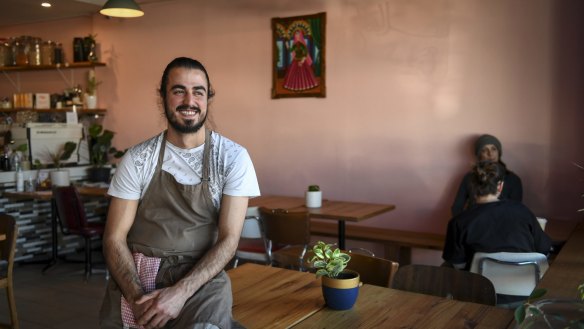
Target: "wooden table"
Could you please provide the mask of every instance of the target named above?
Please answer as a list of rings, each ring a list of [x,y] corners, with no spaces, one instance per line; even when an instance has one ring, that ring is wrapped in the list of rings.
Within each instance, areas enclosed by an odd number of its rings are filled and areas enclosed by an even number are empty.
[[[58,260],[58,224],[56,210],[56,206],[52,198],[52,193],[51,189],[46,191],[23,192],[9,191],[4,191],[3,194],[5,197],[19,200],[30,200],[51,201],[51,225],[52,247],[52,255],[50,260],[43,270],[44,272],[56,264]],[[107,188],[99,187],[94,187],[78,186],[77,189],[78,193],[83,196],[94,197],[107,197]]]
[[[312,273],[294,271],[278,268],[248,263],[227,272],[231,278],[233,295],[233,315],[236,320],[248,329],[261,328],[286,328],[298,323],[320,310],[325,306],[320,283]]]
[[[321,208],[309,208],[305,207],[305,199],[300,197],[278,196],[261,196],[256,198],[252,198],[249,202],[249,207],[264,207],[274,209],[278,208],[297,211],[308,211],[311,218],[337,220],[338,222],[338,234],[339,248],[345,249],[345,221],[358,222],[381,214],[395,209],[395,205],[389,204],[377,204],[357,202],[325,200],[323,200]]]
[[[574,230],[544,275],[544,276],[537,286],[548,290],[544,298],[578,298],[577,287],[584,282],[584,222],[580,222],[579,226]]]
[[[320,282],[313,274],[282,269],[248,263],[228,272],[232,282],[234,303],[233,310],[233,317],[247,328],[381,328],[392,327],[415,328],[505,328],[513,321],[513,311],[486,305],[456,301],[428,295],[418,294],[370,285],[363,285],[360,289],[358,300],[352,309],[345,311],[337,311],[327,308],[322,297]]]
[[[360,289],[358,300],[351,310],[343,311],[337,311],[327,308],[323,309],[293,328],[410,328],[506,328],[513,320],[513,311],[506,309],[480,304],[451,300],[439,297],[414,293],[365,284]]]

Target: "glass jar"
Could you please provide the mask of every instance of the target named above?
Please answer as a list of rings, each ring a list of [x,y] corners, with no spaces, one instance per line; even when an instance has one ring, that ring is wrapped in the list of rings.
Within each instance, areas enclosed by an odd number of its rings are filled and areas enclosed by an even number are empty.
[[[65,62],[63,50],[62,45],[61,43],[56,43],[54,47],[54,64],[62,64]]]
[[[40,38],[31,38],[30,42],[30,46],[28,54],[28,64],[32,66],[40,66],[41,64],[41,42]]]
[[[11,46],[6,39],[0,39],[0,67],[5,66],[10,66],[12,63],[12,53]]]
[[[84,50],[84,45],[83,38],[79,37],[75,37],[73,41],[74,62],[81,62],[85,61]]]
[[[55,64],[54,57],[54,52],[55,46],[54,42],[53,42],[49,40],[44,42],[43,43],[41,47],[41,64],[44,65],[53,65]]]
[[[27,45],[28,40],[24,37],[20,37],[14,40],[13,47],[14,64],[20,66],[24,66],[28,65],[29,61],[28,60],[28,43]]]

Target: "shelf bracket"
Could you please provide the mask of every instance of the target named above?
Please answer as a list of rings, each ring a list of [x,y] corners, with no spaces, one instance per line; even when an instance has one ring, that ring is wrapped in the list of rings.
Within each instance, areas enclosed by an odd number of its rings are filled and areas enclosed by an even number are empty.
[[[69,70],[70,72],[70,79],[67,78],[62,70],[58,67],[57,66],[57,70],[66,84],[69,88],[74,88],[74,84],[75,82],[74,77],[73,70]]]
[[[14,81],[6,71],[2,71],[7,80],[9,81],[16,90],[16,92],[20,93],[20,75],[17,71],[16,74],[16,81]]]

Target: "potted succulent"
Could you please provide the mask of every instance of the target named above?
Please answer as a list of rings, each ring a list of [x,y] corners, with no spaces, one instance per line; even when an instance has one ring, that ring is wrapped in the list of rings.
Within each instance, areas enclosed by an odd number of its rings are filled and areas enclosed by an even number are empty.
[[[319,185],[310,185],[309,184],[308,189],[306,192],[306,207],[311,208],[320,208],[322,204],[322,192],[320,189]]]
[[[87,85],[86,89],[85,100],[85,104],[88,109],[93,109],[97,108],[97,89],[98,87],[101,83],[101,81],[97,81],[94,70],[90,70],[88,73]]]
[[[323,296],[328,307],[338,310],[346,310],[352,308],[357,298],[360,285],[360,277],[358,273],[354,271],[346,269],[351,257],[339,249],[333,249],[331,244],[320,241],[312,249],[314,255],[310,261],[315,269],[317,278],[322,276],[322,286]]]
[[[114,132],[104,129],[102,125],[95,123],[89,127],[90,145],[90,162],[92,167],[88,169],[88,179],[93,182],[102,182],[109,183],[111,171],[111,166],[108,166],[109,154],[113,155],[115,158],[119,158],[124,155],[125,151],[120,151],[111,145],[114,136]]]
[[[66,186],[70,185],[69,172],[67,169],[63,169],[62,166],[63,161],[68,160],[76,149],[78,144],[74,142],[67,142],[55,152],[49,152],[49,155],[53,163],[55,170],[50,172],[51,186]]]

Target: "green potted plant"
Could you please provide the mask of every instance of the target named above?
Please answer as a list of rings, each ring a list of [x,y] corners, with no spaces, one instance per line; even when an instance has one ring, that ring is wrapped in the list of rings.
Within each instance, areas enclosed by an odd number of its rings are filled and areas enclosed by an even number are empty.
[[[111,153],[116,159],[124,155],[125,151],[121,151],[112,146],[112,140],[115,133],[109,130],[105,129],[100,124],[94,123],[89,127],[90,145],[90,162],[92,167],[88,169],[88,179],[93,182],[103,182],[108,183],[110,178],[111,170],[111,166],[108,166],[109,162],[109,156]]]
[[[310,185],[309,184],[308,189],[306,192],[306,207],[311,208],[320,208],[322,204],[322,192],[320,189],[319,185]]]
[[[77,143],[73,142],[66,142],[58,149],[54,152],[49,152],[49,155],[53,164],[54,170],[50,172],[51,186],[66,186],[70,185],[69,172],[68,170],[62,168],[63,161],[68,160],[77,148]]]
[[[96,79],[94,70],[90,70],[88,73],[87,85],[86,90],[86,94],[84,95],[85,99],[85,104],[88,109],[93,109],[97,108],[97,89],[101,82]]]
[[[346,269],[351,257],[337,248],[333,250],[332,245],[319,240],[312,250],[314,255],[310,261],[315,269],[317,278],[322,277],[322,286],[323,296],[328,307],[338,310],[346,310],[352,308],[357,298],[360,285],[360,277],[358,273],[354,271]]]

